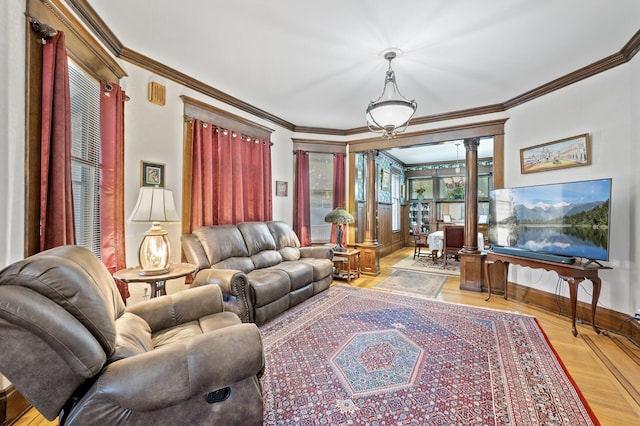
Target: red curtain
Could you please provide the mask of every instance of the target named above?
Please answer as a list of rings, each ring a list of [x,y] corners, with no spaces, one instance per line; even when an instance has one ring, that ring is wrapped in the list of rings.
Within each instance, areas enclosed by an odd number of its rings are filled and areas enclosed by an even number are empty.
[[[100,115],[101,149],[100,206],[101,258],[111,274],[126,267],[125,244],[124,186],[124,110],[125,94],[117,84],[101,82]],[[130,295],[127,283],[115,280],[124,303]]]
[[[333,199],[332,197],[333,204],[333,208],[341,207],[346,209],[345,169],[345,153],[335,153],[333,159]],[[331,243],[337,244],[336,230],[337,224],[332,224],[331,237]],[[347,223],[343,227],[343,237],[342,246],[346,247],[347,237]]]
[[[271,143],[265,140],[245,135],[195,119],[192,126],[192,186],[190,230],[206,225],[233,224],[248,221],[266,221],[272,219],[271,163]]]
[[[64,33],[60,30],[57,35],[47,40],[43,48],[42,91],[41,163],[40,194],[40,250],[42,251],[53,247],[75,243],[73,204],[71,172],[71,139],[70,96],[68,67]]]
[[[310,209],[309,180],[309,153],[301,150],[296,150],[296,176],[295,181],[296,187],[295,210],[293,220],[293,226],[302,246],[311,246]]]

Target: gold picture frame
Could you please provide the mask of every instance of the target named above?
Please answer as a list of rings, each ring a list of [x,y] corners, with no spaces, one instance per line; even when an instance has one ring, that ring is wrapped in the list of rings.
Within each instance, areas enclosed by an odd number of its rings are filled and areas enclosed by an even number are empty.
[[[384,191],[389,191],[390,189],[390,184],[391,176],[388,170],[383,169],[381,172],[381,190]]]
[[[591,164],[591,151],[590,136],[588,133],[520,149],[521,174],[540,172],[573,167],[587,166]]]
[[[163,188],[165,185],[165,164],[151,163],[152,162],[141,161],[141,186],[151,186]]]

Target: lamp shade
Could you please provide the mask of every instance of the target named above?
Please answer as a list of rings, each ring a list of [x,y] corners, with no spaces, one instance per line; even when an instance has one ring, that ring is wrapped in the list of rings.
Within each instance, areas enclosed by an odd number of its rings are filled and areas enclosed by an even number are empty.
[[[398,89],[395,79],[394,71],[390,69],[387,72],[383,92],[379,99],[370,103],[367,109],[366,117],[369,124],[384,128],[395,128],[405,125],[413,115],[417,106],[414,101],[409,101],[403,98]]]
[[[341,207],[337,207],[326,215],[324,219],[326,223],[327,222],[336,224],[336,237],[337,245],[334,249],[334,251],[346,251],[342,245],[343,235],[342,225],[345,224],[354,222],[354,217],[347,211]]]
[[[178,222],[180,218],[175,207],[172,191],[167,189],[155,187],[141,187],[139,191],[138,199],[132,213],[128,219],[132,222]]]
[[[140,275],[157,275],[169,272],[170,245],[167,231],[161,228],[160,222],[177,222],[180,218],[175,207],[172,191],[163,188],[151,187],[141,187],[136,205],[129,219],[132,222],[152,222],[152,226],[146,233],[140,245],[139,253]]]
[[[396,134],[405,130],[409,123],[417,108],[417,103],[413,100],[410,101],[403,97],[398,89],[395,77],[395,73],[391,67],[391,62],[396,56],[396,50],[386,52],[385,57],[389,62],[389,66],[386,73],[385,82],[382,94],[376,101],[370,102],[366,111],[366,118],[369,129],[374,132],[381,133],[384,138],[393,138]]]
[[[353,223],[355,218],[347,211],[341,207],[337,207],[325,216],[324,220],[326,222],[338,224]]]

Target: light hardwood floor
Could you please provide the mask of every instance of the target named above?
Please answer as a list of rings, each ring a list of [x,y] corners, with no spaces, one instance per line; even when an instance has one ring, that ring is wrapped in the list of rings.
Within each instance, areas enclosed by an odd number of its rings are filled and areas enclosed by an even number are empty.
[[[623,337],[612,333],[608,336],[596,334],[589,325],[578,324],[579,336],[573,337],[571,333],[571,322],[569,318],[529,305],[509,300],[494,295],[489,302],[485,302],[486,294],[459,290],[459,278],[449,277],[438,297],[439,300],[517,312],[535,316],[568,371],[602,425],[640,425],[640,349]],[[370,288],[385,278],[392,272],[391,266],[413,252],[413,248],[406,248],[381,259],[381,274],[375,277],[364,276],[351,282],[352,287]],[[32,409],[14,424],[20,426],[52,425],[57,423],[46,421],[35,409]]]

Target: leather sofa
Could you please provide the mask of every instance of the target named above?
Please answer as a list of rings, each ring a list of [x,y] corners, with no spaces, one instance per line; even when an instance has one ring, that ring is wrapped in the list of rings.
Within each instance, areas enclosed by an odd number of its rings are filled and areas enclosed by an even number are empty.
[[[183,250],[188,261],[197,267],[192,287],[215,284],[221,287],[226,303],[225,308],[237,313],[244,322],[254,322],[259,325],[329,287],[333,276],[332,249],[325,246],[301,247],[297,236],[286,222],[280,221],[248,222],[231,225],[202,226],[181,237]]]
[[[88,250],[75,246],[63,246],[43,252],[8,266],[0,272],[0,370],[23,396],[50,421],[58,417],[60,424],[76,425],[245,424],[261,425],[263,420],[263,400],[259,377],[265,367],[261,337],[257,325],[242,323],[235,313],[223,312],[222,294],[217,286],[209,286],[186,290],[125,307],[113,279],[101,261]]]

